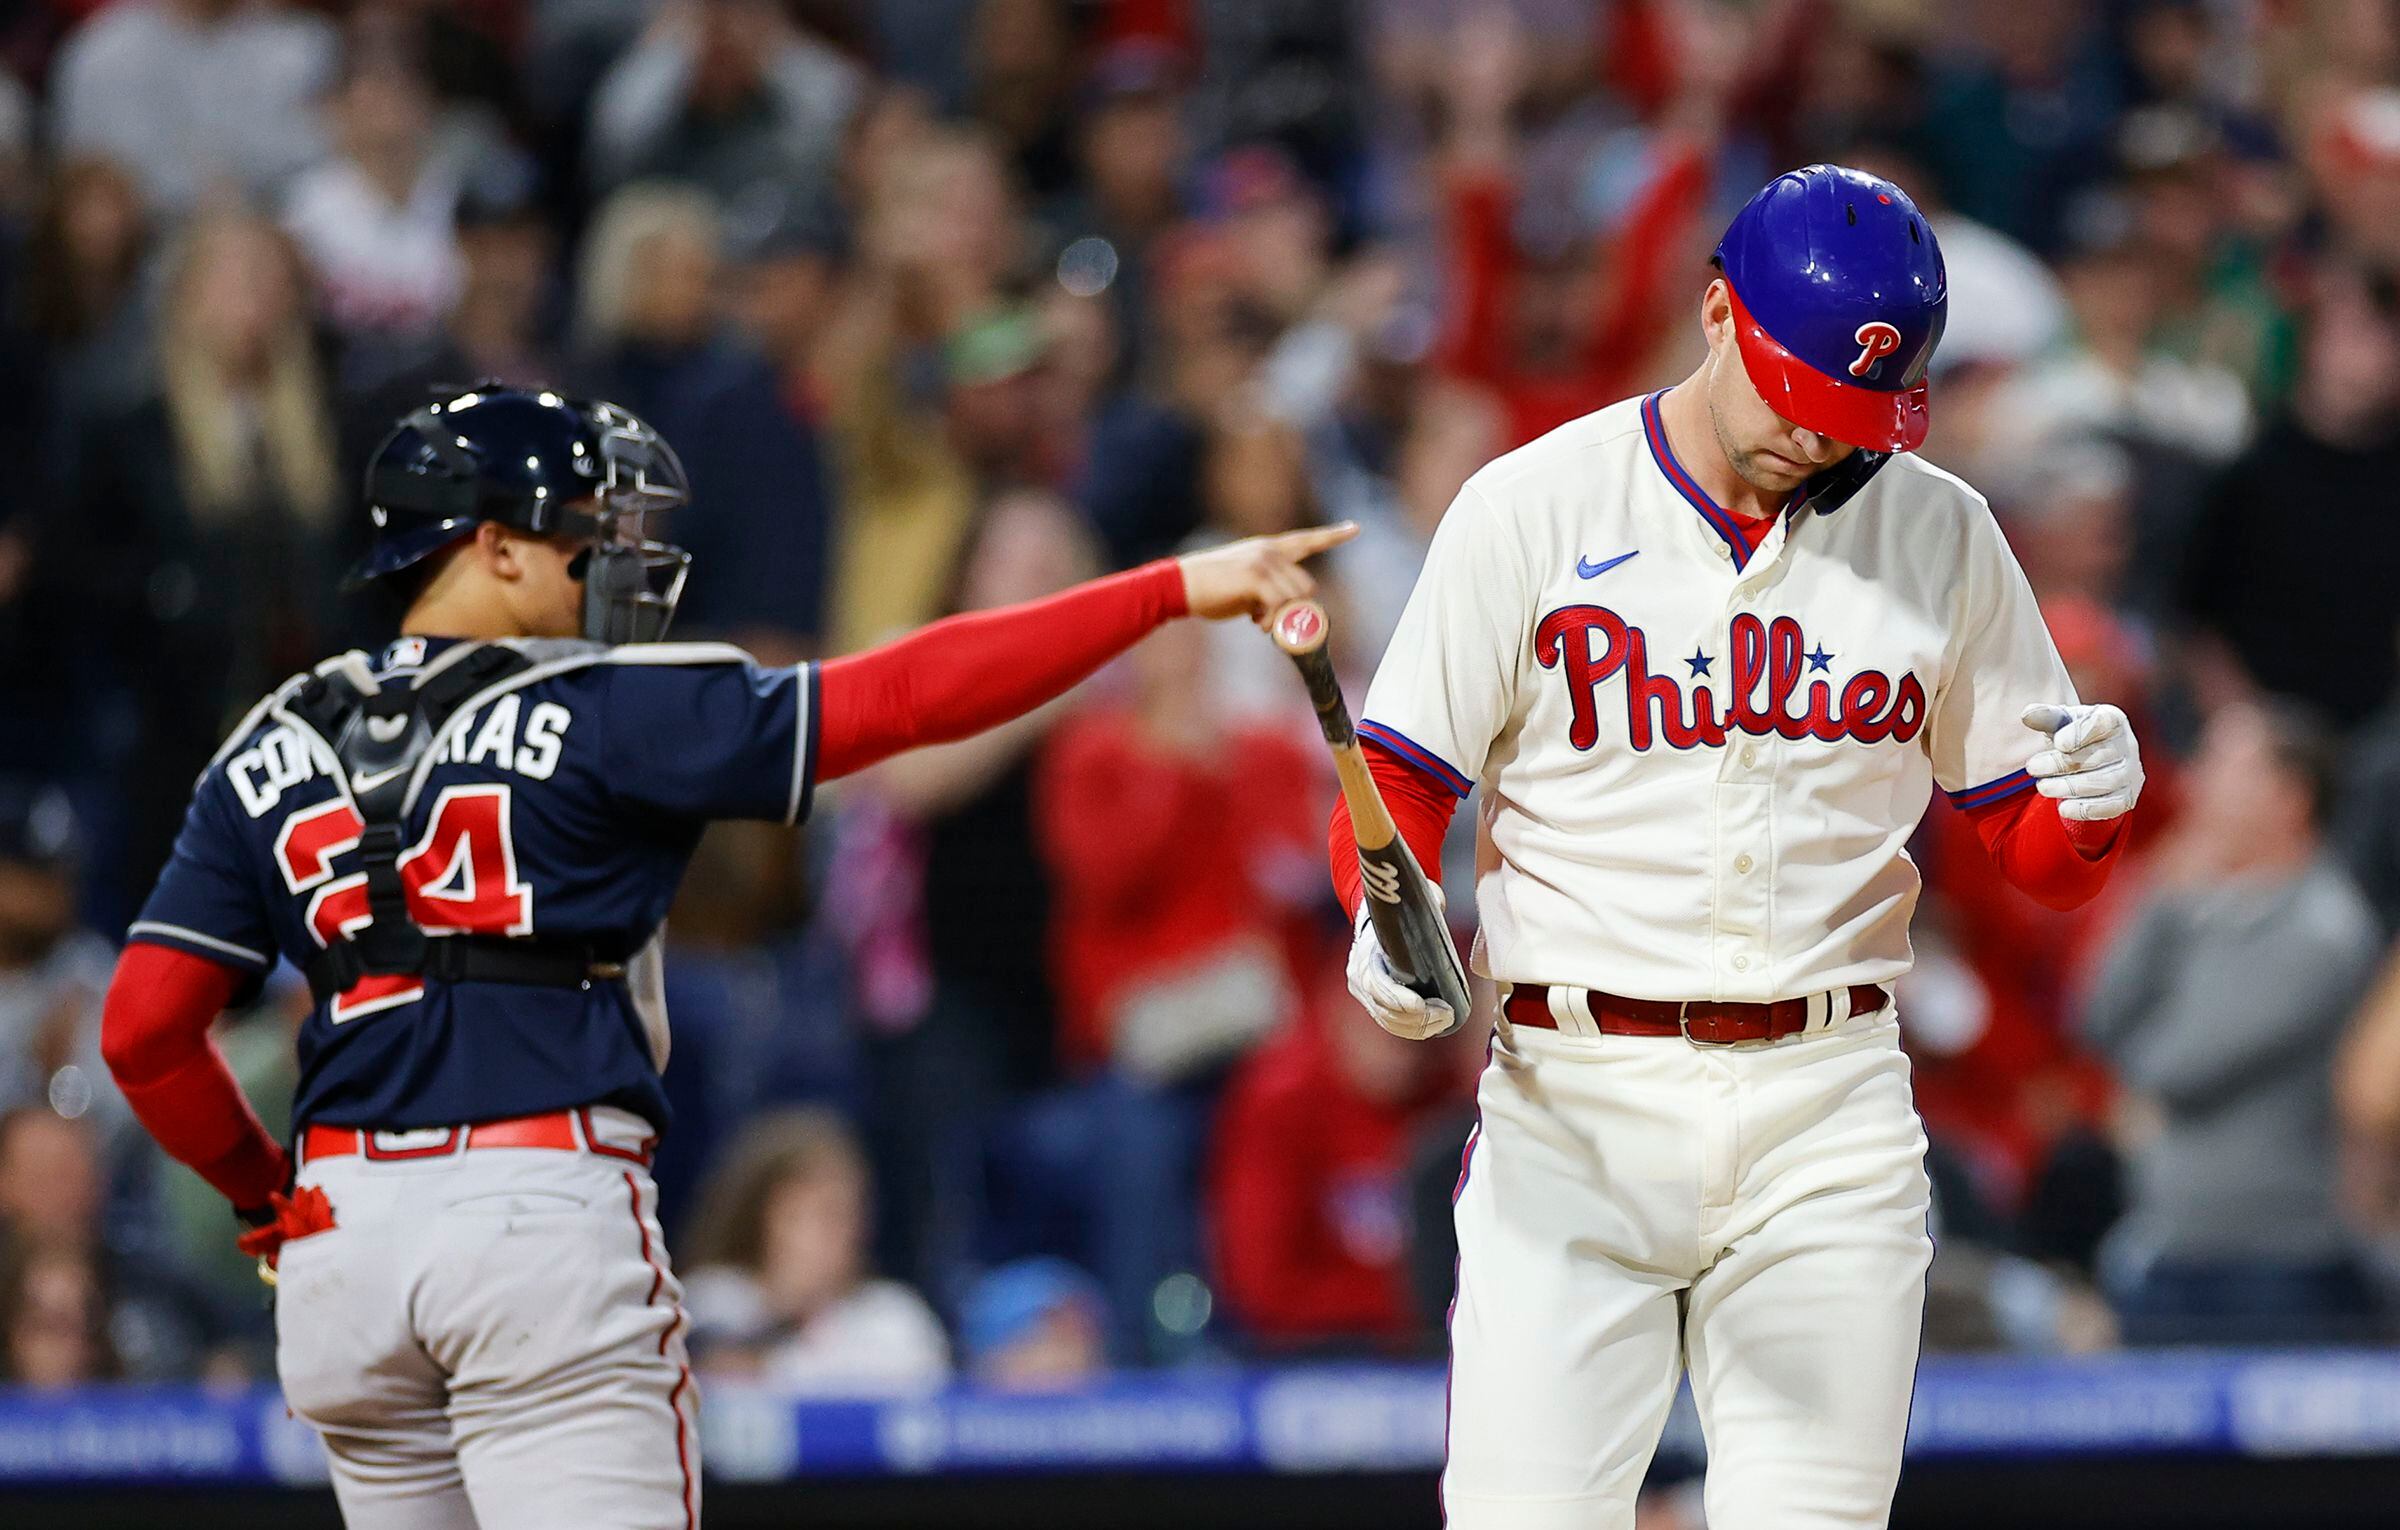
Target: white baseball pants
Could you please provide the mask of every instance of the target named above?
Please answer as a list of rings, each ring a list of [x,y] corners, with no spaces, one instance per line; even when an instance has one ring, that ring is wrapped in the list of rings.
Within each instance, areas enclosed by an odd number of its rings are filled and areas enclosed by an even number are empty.
[[[1631,1530],[1637,1494],[1686,1366],[1709,1452],[1704,1500],[1710,1530],[1808,1530],[1886,1525],[1907,1427],[1930,1247],[1923,1133],[1890,1009],[1827,1033],[1758,1048],[1697,1047],[1680,1039],[1573,1035],[1501,1024],[1479,1088],[1480,1119],[1455,1210],[1461,1265],[1451,1324],[1453,1363],[1445,1510],[1451,1530]]]
[[[347,1155],[303,1164],[298,1180],[325,1190],[336,1227],[286,1244],[279,1259],[278,1364],[287,1404],[323,1435],[348,1530],[697,1530],[700,1498],[695,1397],[686,1362],[680,1296],[656,1219],[656,1189],[641,1162],[584,1151],[499,1147],[396,1162]],[[637,1141],[647,1128],[625,1112],[593,1110],[598,1132]]]

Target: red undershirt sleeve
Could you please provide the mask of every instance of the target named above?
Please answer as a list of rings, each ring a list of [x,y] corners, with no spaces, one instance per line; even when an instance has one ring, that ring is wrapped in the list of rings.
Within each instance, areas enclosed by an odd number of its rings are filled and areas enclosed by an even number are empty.
[[[2061,911],[2074,909],[2099,894],[2124,845],[2124,817],[2097,823],[2061,819],[2056,800],[2028,790],[1985,807],[1969,810],[1967,816],[2006,880],[2044,906]]]
[[[1362,740],[1362,751],[1389,813],[1428,879],[1439,885],[1442,842],[1461,797],[1435,776],[1373,740]],[[1346,912],[1355,921],[1363,895],[1355,831],[1346,802],[1337,798],[1329,828],[1329,857],[1334,887]]]
[[[1180,565],[1167,558],[1029,603],[950,617],[868,652],[827,661],[819,667],[817,780],[832,780],[856,772],[913,747],[965,738],[1009,720],[1061,695],[1163,623],[1188,613]]]
[[[288,1157],[255,1115],[209,1032],[230,999],[255,976],[179,950],[137,941],[124,950],[103,1007],[102,1053],[108,1068],[138,1119],[168,1154],[191,1168],[239,1208],[262,1207],[289,1179]]]

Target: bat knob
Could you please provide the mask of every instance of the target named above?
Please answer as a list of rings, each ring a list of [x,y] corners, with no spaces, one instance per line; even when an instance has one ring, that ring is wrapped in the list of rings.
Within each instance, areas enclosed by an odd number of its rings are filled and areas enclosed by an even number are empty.
[[[1313,600],[1302,599],[1291,602],[1276,613],[1270,621],[1269,629],[1274,641],[1287,654],[1297,656],[1311,653],[1323,646],[1329,631],[1329,623],[1323,608]]]

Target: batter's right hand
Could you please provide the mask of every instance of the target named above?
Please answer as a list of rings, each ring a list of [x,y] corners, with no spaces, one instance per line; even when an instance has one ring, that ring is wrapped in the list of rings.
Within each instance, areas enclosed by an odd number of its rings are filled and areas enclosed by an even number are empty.
[[[1461,1021],[1446,1002],[1421,996],[1403,982],[1384,952],[1366,910],[1362,906],[1347,966],[1347,987],[1382,1029],[1403,1039],[1421,1041],[1450,1035]],[[1432,889],[1437,902],[1443,897],[1437,884]]]
[[[1302,565],[1307,559],[1350,540],[1359,530],[1353,521],[1248,539],[1180,557],[1189,613],[1194,616],[1214,620],[1246,616],[1263,625],[1281,606],[1314,594],[1317,583]]]

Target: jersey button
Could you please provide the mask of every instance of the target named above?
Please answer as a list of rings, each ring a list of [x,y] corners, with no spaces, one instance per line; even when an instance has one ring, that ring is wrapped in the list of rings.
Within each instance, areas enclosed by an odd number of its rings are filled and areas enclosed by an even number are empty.
[[[1740,764],[1745,768],[1753,768],[1757,765],[1758,757],[1755,747],[1744,746],[1740,755]]]
[[[1753,858],[1749,854],[1745,853],[1738,856],[1734,863],[1735,870],[1741,874],[1747,874],[1753,870],[1754,864]]]
[[[1742,955],[1738,955],[1733,958],[1732,965],[1736,971],[1746,971],[1750,965],[1749,957]]]
[[[1721,559],[1730,559],[1731,553],[1729,544],[1721,541],[1714,544],[1715,554]]]

